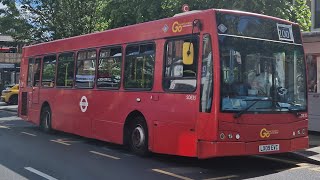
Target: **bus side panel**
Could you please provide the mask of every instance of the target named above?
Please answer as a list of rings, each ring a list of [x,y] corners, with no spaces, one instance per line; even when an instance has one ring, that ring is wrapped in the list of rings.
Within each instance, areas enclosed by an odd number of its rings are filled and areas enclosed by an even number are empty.
[[[157,107],[153,111],[156,116],[156,121],[154,121],[154,142],[153,151],[161,153],[177,155],[196,157],[197,141],[195,129],[196,116],[198,109],[198,103],[195,101],[187,99],[188,94],[181,94],[161,93],[159,95],[159,99]]]
[[[50,103],[52,115],[52,127],[55,129],[60,130],[65,132],[76,133],[74,130],[73,125],[73,121],[76,119],[74,114],[75,110],[78,106],[79,102],[76,103],[74,99],[74,91],[70,89],[62,89],[56,88],[52,93],[48,93],[48,97],[49,96],[54,99],[53,100],[51,104]]]
[[[123,126],[125,117],[124,108],[121,104],[127,101],[124,96],[120,96],[118,90],[99,90],[94,92],[95,100],[89,101],[89,107],[95,110],[92,115],[92,129],[93,137],[101,140],[115,143],[122,144],[123,138]]]

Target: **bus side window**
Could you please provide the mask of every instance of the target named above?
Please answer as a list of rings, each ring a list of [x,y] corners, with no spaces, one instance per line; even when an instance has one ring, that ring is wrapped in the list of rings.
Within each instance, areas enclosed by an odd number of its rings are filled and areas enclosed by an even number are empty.
[[[82,51],[78,53],[77,62],[76,78],[75,85],[78,88],[92,88],[94,87],[95,77],[95,64],[97,55],[95,49],[93,50]]]
[[[74,54],[73,52],[71,53],[64,53],[59,55],[57,69],[57,79],[56,86],[61,87],[71,87],[73,86],[74,74]]]
[[[97,83],[97,87],[100,88],[107,88],[116,89],[120,88],[121,80],[121,72],[122,52],[122,48],[120,47],[114,47],[112,48],[104,48],[100,50],[98,61]]]
[[[130,45],[126,48],[125,68],[124,75],[125,73],[124,80],[124,88],[129,89],[134,89],[151,90],[153,86],[154,75],[155,53],[155,44],[153,43],[146,43],[148,44]]]
[[[197,61],[198,53],[198,38],[185,37],[187,38],[171,40],[167,42],[165,51],[166,53],[165,64],[164,69],[163,88],[168,91],[192,92],[196,90],[197,76],[197,67],[198,59]],[[183,63],[183,46],[186,42],[190,42],[194,48],[194,59],[192,64]]]

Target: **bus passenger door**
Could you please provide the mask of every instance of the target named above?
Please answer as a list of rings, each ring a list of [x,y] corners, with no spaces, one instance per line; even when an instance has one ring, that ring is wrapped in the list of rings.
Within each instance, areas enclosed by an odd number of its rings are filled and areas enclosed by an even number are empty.
[[[308,116],[309,122],[309,130],[314,131],[320,132],[320,108],[319,110],[320,102],[320,95],[319,91],[320,85],[320,56],[307,56],[308,76],[308,108],[309,118]]]
[[[32,104],[38,104],[39,102],[39,96],[40,88],[39,90],[40,85],[40,81],[41,67],[41,58],[36,58],[33,66],[33,70],[32,75],[33,73],[32,90]]]

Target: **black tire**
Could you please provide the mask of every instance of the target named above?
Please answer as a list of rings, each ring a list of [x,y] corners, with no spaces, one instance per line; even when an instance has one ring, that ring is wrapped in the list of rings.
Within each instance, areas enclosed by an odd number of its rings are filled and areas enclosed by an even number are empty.
[[[18,103],[18,96],[16,95],[12,95],[9,99],[9,100],[8,104],[13,105],[17,105]]]
[[[44,132],[48,133],[52,133],[53,129],[52,131],[51,122],[51,110],[49,106],[45,106],[45,108],[44,106],[41,112],[40,121],[40,127]]]
[[[140,156],[146,156],[149,154],[148,147],[148,129],[144,118],[142,117],[137,117],[133,119],[133,122],[130,127],[128,140],[129,142],[129,146],[131,151],[136,154]]]

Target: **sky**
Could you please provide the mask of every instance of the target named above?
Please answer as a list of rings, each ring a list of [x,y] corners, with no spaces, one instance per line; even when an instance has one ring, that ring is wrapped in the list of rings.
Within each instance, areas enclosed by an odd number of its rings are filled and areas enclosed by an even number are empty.
[[[0,9],[4,9],[5,7],[1,2],[0,5]]]

